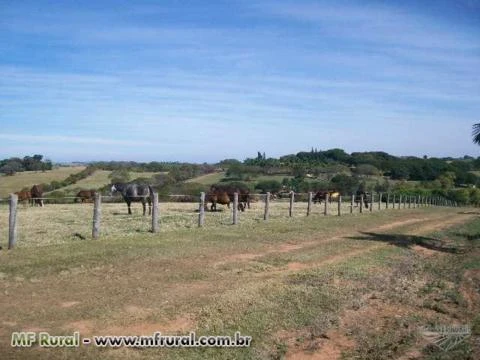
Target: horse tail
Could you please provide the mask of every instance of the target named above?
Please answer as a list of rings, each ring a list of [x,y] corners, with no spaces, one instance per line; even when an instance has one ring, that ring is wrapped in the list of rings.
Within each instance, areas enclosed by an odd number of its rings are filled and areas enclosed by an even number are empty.
[[[148,185],[150,196],[150,198],[153,202],[153,193],[154,193],[153,189],[151,185]]]

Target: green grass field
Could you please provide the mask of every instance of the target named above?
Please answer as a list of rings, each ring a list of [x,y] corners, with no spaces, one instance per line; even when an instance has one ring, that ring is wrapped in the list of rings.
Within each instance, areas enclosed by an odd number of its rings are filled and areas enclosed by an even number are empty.
[[[6,197],[11,193],[19,191],[24,187],[30,187],[36,184],[45,183],[49,183],[52,181],[59,181],[63,180],[72,174],[77,173],[85,169],[85,167],[79,166],[73,167],[61,167],[50,170],[44,172],[40,171],[33,171],[19,172],[12,176],[0,176],[0,198]]]
[[[219,182],[223,179],[225,178],[225,172],[215,172],[217,173],[213,173],[204,175],[194,178],[185,181],[188,183],[192,182],[197,183],[204,185],[211,185]]]
[[[292,218],[285,216],[283,202],[273,208],[275,215],[266,223],[261,218],[261,206],[241,214],[239,226],[229,225],[230,212],[207,213],[206,227],[196,228],[195,204],[160,204],[161,230],[158,234],[149,233],[150,219],[140,216],[140,207],[136,203],[133,216],[126,216],[126,204],[104,204],[102,211],[102,237],[96,241],[90,238],[92,205],[53,205],[40,208],[19,209],[19,245],[12,251],[0,250],[0,301],[8,306],[0,307],[0,352],[8,359],[46,358],[51,359],[351,359],[474,359],[479,349],[478,332],[450,352],[444,352],[425,340],[418,329],[422,326],[468,324],[475,330],[479,323],[480,299],[477,289],[480,285],[479,213],[471,209],[446,208],[393,209],[349,216],[323,216],[318,212],[309,217],[300,212]],[[45,331],[62,336],[79,330],[83,338],[98,335],[150,335],[157,330],[164,334],[233,335],[236,331],[254,338],[249,348],[98,348],[91,345],[72,349],[60,348],[10,348],[10,332],[21,331]],[[0,208],[1,229],[5,226],[6,209]],[[188,216],[190,227],[178,219]],[[73,234],[77,232],[86,236],[84,240]]]

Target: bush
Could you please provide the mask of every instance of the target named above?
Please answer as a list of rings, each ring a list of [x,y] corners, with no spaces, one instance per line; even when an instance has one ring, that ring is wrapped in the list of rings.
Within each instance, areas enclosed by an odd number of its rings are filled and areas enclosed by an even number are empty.
[[[270,192],[273,193],[279,192],[282,188],[282,184],[279,181],[275,180],[266,180],[258,182],[255,186],[255,189],[260,191],[262,193]]]

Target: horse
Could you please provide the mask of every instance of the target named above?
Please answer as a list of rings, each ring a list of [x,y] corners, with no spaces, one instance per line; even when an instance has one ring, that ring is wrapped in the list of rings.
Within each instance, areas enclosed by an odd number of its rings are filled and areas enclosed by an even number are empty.
[[[96,190],[92,189],[90,190],[80,190],[77,194],[74,200],[75,204],[76,203],[80,201],[83,203],[94,199]]]
[[[122,194],[123,198],[127,204],[128,208],[128,214],[132,214],[130,206],[132,202],[142,202],[143,210],[144,217],[146,213],[146,204],[148,201],[149,209],[149,216],[151,213],[151,207],[153,195],[153,190],[150,185],[144,185],[132,183],[114,183],[111,188],[111,193],[119,192]]]
[[[18,196],[18,202],[22,202],[23,201],[25,206],[30,203],[31,199],[31,194],[30,190],[22,190],[14,193]]]
[[[211,202],[211,206],[210,210],[213,211],[217,211],[217,209],[216,205],[219,204],[223,205],[227,205],[228,208],[230,208],[230,203],[233,202],[234,195],[233,194],[229,194],[225,191],[216,189],[216,190],[210,192],[206,194],[205,201],[206,203]],[[243,212],[245,210],[245,206],[244,203],[239,201],[237,209]]]
[[[340,195],[340,193],[334,190],[329,190],[331,191],[317,191],[315,194],[312,199],[315,205],[317,202],[320,203],[326,200],[327,194],[328,194],[329,203],[331,203],[334,201],[332,200],[337,200]]]
[[[245,187],[226,184],[217,184],[211,186],[209,192],[206,197],[207,201],[212,202],[211,211],[216,211],[216,204],[219,203],[225,205],[229,208],[229,203],[234,201],[234,193],[238,193],[238,210],[244,211],[246,208],[250,208],[250,204],[251,198],[249,190]]]
[[[366,207],[368,210],[369,202],[369,193],[364,191],[358,190],[356,193],[355,199],[356,205],[358,208],[360,201],[362,195],[363,197],[363,201],[365,205],[365,209]]]
[[[42,197],[43,195],[43,187],[40,185],[33,185],[33,186],[30,191],[31,194],[32,206],[34,205],[38,205],[41,207],[43,207],[44,206]]]

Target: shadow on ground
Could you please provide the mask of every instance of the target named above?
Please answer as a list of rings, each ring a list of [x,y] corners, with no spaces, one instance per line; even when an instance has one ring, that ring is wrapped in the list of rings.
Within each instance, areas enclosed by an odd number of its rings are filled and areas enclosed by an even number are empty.
[[[387,234],[368,232],[360,232],[364,236],[348,237],[350,239],[359,240],[378,241],[387,243],[404,248],[409,248],[415,245],[423,247],[427,249],[448,253],[462,253],[467,250],[465,247],[453,244],[440,239],[429,237],[401,234]]]

